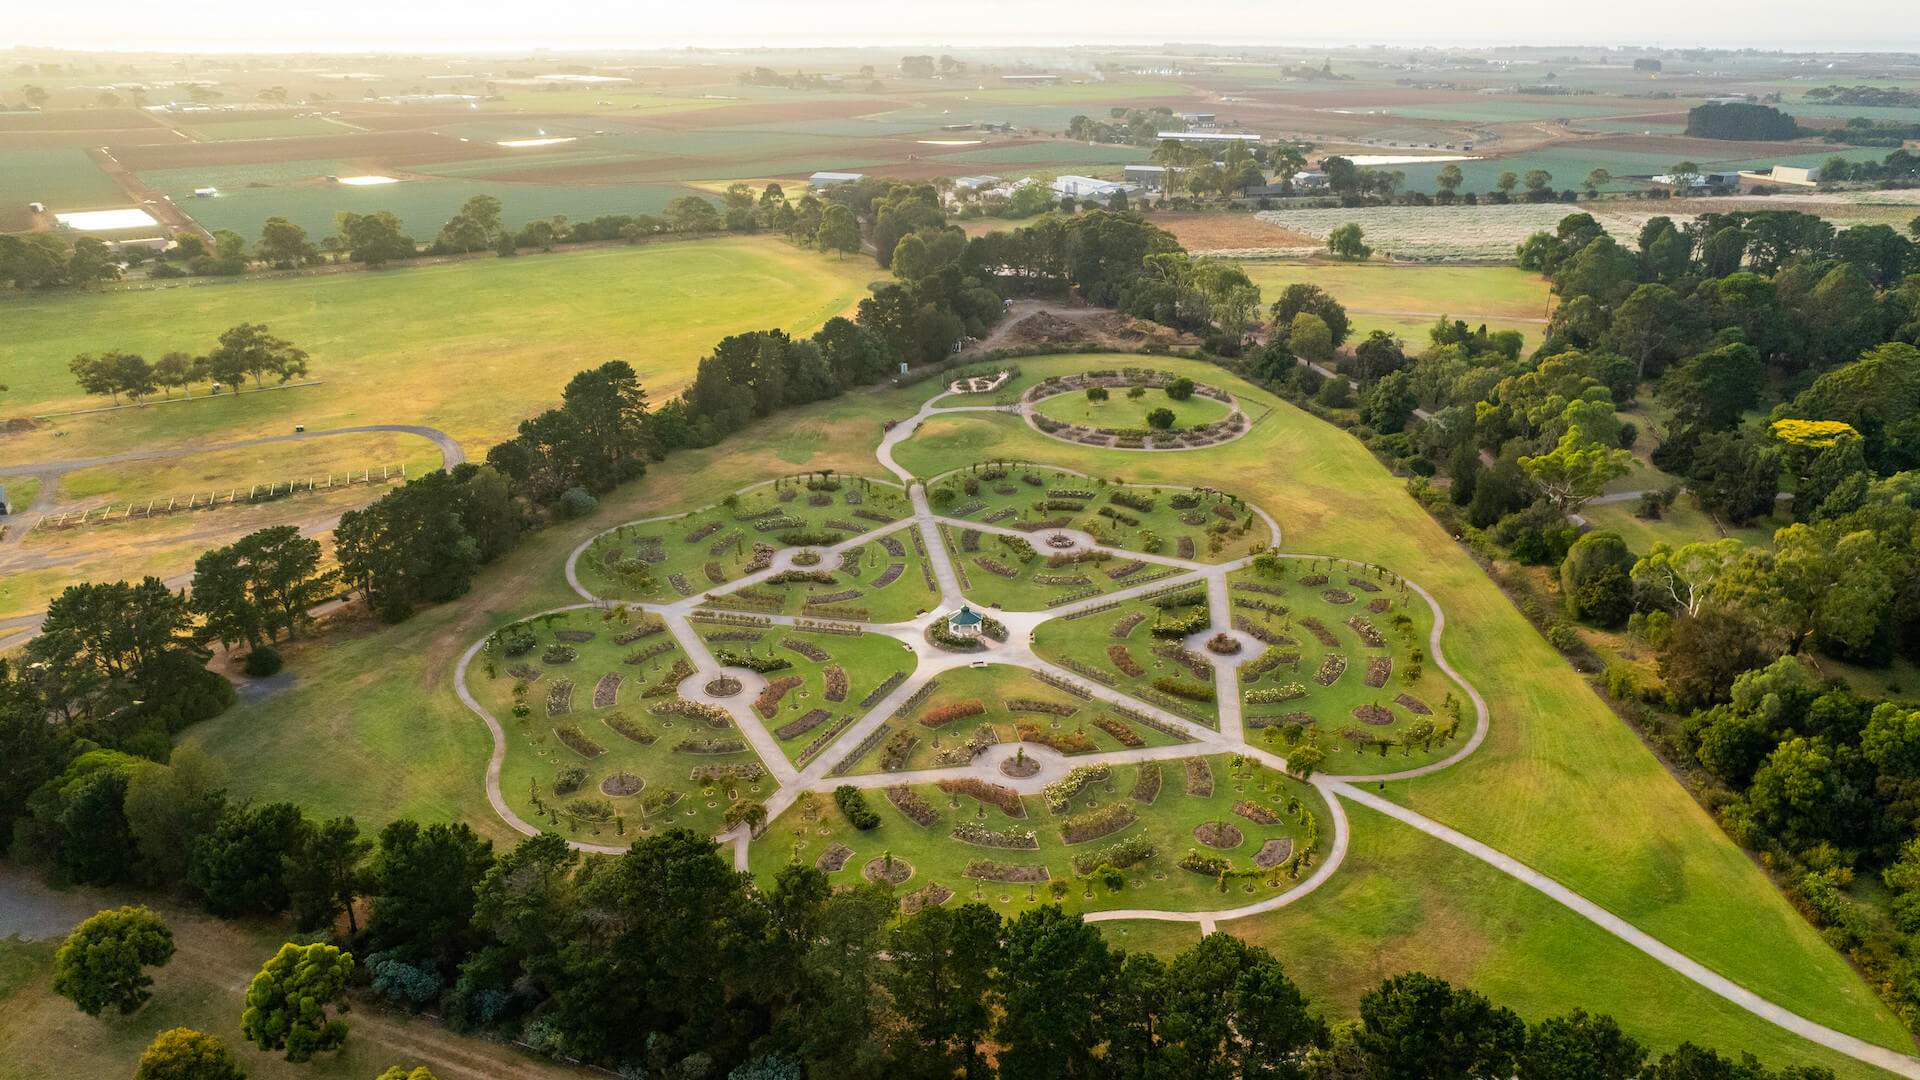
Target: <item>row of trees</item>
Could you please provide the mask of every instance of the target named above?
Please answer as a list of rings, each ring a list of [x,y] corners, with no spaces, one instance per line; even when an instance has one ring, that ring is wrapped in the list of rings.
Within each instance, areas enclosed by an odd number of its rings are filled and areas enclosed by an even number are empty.
[[[457,1028],[515,1038],[538,1051],[618,1068],[625,1075],[758,1078],[836,1077],[1173,1078],[1518,1078],[1522,1080],[1819,1080],[1825,1069],[1772,1070],[1687,1044],[1656,1058],[1608,1017],[1576,1011],[1531,1025],[1480,995],[1418,972],[1390,977],[1361,999],[1358,1020],[1328,1024],[1268,950],[1216,933],[1169,959],[1115,949],[1095,927],[1051,904],[1006,920],[978,901],[902,915],[891,888],[868,883],[835,890],[815,867],[789,864],[764,891],[725,862],[710,839],[682,829],[638,840],[620,857],[588,861],[553,833],[531,838],[500,854],[464,827],[395,822],[369,842],[346,818],[315,825],[289,806],[222,807],[216,790],[190,799],[204,828],[192,841],[191,885],[217,912],[295,912],[295,924],[335,940],[281,948],[250,985],[241,1027],[248,1039],[297,1061],[340,1047],[349,1031],[339,1014],[348,985],[359,984],[400,1009],[433,1010]],[[171,932],[149,910],[104,911],[78,928],[56,958],[56,987],[89,1013],[142,1006],[151,969],[172,957]],[[368,912],[364,927],[350,922],[358,899]]]
[[[214,348],[202,356],[172,350],[151,363],[141,354],[119,351],[79,354],[68,365],[81,389],[91,395],[109,396],[116,405],[123,395],[136,404],[160,390],[169,397],[176,388],[191,397],[190,387],[197,383],[207,383],[211,392],[224,385],[237,392],[250,377],[258,390],[270,375],[281,385],[307,374],[309,353],[270,333],[267,325],[243,323],[222,332]]]

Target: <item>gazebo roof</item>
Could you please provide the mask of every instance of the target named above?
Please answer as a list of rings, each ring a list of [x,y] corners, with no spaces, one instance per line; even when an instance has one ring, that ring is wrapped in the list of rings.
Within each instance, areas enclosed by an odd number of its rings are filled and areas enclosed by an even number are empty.
[[[951,625],[962,626],[981,625],[983,619],[968,606],[964,605],[948,618]]]

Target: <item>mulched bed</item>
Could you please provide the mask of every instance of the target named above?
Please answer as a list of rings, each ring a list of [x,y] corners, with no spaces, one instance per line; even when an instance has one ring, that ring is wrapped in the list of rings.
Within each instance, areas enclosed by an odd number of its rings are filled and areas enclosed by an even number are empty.
[[[813,643],[796,638],[788,637],[781,640],[778,644],[782,647],[795,652],[814,662],[825,662],[831,660],[831,655],[824,649]]]
[[[538,681],[545,674],[540,670],[534,668],[527,664],[521,663],[507,669],[507,673],[517,679],[530,683]]]
[[[606,725],[629,740],[644,745],[649,745],[657,740],[657,736],[624,715],[616,713],[601,718]]]
[[[1312,714],[1305,712],[1293,712],[1277,716],[1257,714],[1248,714],[1245,719],[1245,727],[1252,729],[1293,725],[1306,725],[1313,722]]]
[[[605,753],[605,748],[581,732],[577,726],[571,723],[563,723],[555,726],[554,730],[557,737],[571,749],[587,758],[593,758]]]
[[[896,558],[904,558],[906,554],[905,546],[897,537],[891,536],[880,537],[879,541],[888,554]]]
[[[1114,738],[1126,748],[1137,748],[1145,745],[1145,740],[1126,723],[1110,716],[1102,715],[1094,719],[1093,724]]]
[[[669,576],[669,583],[682,597],[692,595],[694,590],[690,582],[682,575],[677,573]]]
[[[985,860],[974,860],[964,869],[963,876],[977,880],[1010,883],[1040,883],[1050,880],[1048,868],[1044,865],[1003,864]]]
[[[1328,578],[1326,574],[1322,573],[1316,573],[1303,576],[1299,580],[1303,586],[1316,587],[1326,584]]]
[[[775,730],[776,737],[783,740],[791,739],[812,730],[831,717],[831,713],[824,709],[814,709]]]
[[[1147,762],[1141,764],[1130,796],[1134,801],[1144,804],[1151,804],[1156,800],[1162,786],[1164,772],[1159,762]]]
[[[616,704],[618,692],[623,677],[616,673],[609,673],[602,676],[596,683],[593,694],[593,708],[598,709],[609,708]]]
[[[1111,637],[1126,639],[1136,627],[1147,618],[1146,614],[1141,612],[1135,612],[1127,615],[1115,623],[1110,632]]]
[[[1348,582],[1351,586],[1367,593],[1377,593],[1381,591],[1379,586],[1373,583],[1360,578],[1353,577],[1349,577]]]
[[[563,629],[555,632],[554,636],[556,640],[572,644],[582,644],[593,640],[596,636],[595,632],[591,631],[572,629]]]
[[[884,588],[900,578],[904,574],[906,567],[903,561],[889,564],[879,577],[874,580],[871,586],[875,590]]]
[[[1137,560],[1129,562],[1110,570],[1104,571],[1111,580],[1119,581],[1131,576],[1147,568],[1147,563]]]
[[[1355,615],[1347,620],[1347,625],[1352,628],[1366,645],[1373,648],[1382,648],[1386,646],[1386,640],[1377,628],[1369,620]]]
[[[1339,638],[1319,620],[1310,616],[1300,618],[1299,623],[1304,627],[1324,646],[1328,648],[1337,648],[1341,643]]]
[[[1192,560],[1196,554],[1195,544],[1192,538],[1187,536],[1183,536],[1178,539],[1177,546],[1177,557],[1188,560]]]
[[[1078,706],[1061,703],[1022,698],[1009,698],[1004,701],[1004,707],[1011,713],[1034,713],[1066,717],[1074,715],[1078,710]]]
[[[1221,631],[1210,637],[1206,643],[1206,649],[1218,655],[1233,655],[1239,653],[1242,649],[1242,645],[1239,640]]]
[[[549,716],[562,716],[571,712],[572,706],[573,685],[571,681],[562,680],[551,685],[547,694],[546,703]]]
[[[1341,605],[1352,604],[1356,599],[1352,593],[1337,588],[1324,590],[1321,595],[1323,600],[1330,604]]]
[[[1385,613],[1390,610],[1392,603],[1389,599],[1383,597],[1370,600],[1366,608],[1371,612],[1377,614]]]
[[[1194,828],[1194,836],[1201,843],[1209,847],[1221,850],[1231,850],[1240,846],[1244,841],[1244,836],[1238,828],[1228,823],[1216,821],[1208,821]]]
[[[683,537],[683,543],[690,544],[697,544],[723,527],[722,522],[714,521],[704,525]]]
[[[714,678],[705,684],[704,690],[710,697],[723,698],[731,697],[741,692],[743,685],[739,679],[724,675]]]
[[[1269,869],[1284,863],[1292,856],[1293,840],[1284,838],[1266,840],[1253,859],[1255,866],[1261,869]]]
[[[1144,673],[1144,669],[1132,658],[1128,649],[1125,645],[1116,644],[1108,647],[1108,656],[1110,661],[1116,669],[1129,677],[1141,677]]]
[[[1013,778],[1026,778],[1037,774],[1041,768],[1040,764],[1032,758],[1008,758],[1000,764],[1000,770],[1003,774]]]
[[[868,862],[863,869],[863,874],[869,882],[898,885],[910,879],[915,871],[911,864],[898,857],[892,857],[890,861],[884,856]]]
[[[996,807],[1009,817],[1022,818],[1026,816],[1024,805],[1019,794],[1010,788],[970,778],[939,781],[939,789],[951,795],[964,795]]]
[[[1259,825],[1268,826],[1279,824],[1282,820],[1281,816],[1269,807],[1246,800],[1238,800],[1231,809],[1233,813]]]
[[[1330,653],[1324,657],[1320,668],[1314,676],[1314,681],[1323,686],[1330,686],[1342,676],[1347,667],[1347,660],[1342,654]]]
[[[673,747],[673,752],[697,755],[724,755],[742,752],[748,748],[744,743],[735,739],[708,738],[694,739],[690,738],[682,741]]]
[[[1369,656],[1367,660],[1367,670],[1364,681],[1367,686],[1377,689],[1385,686],[1390,678],[1392,670],[1392,658],[1385,656]]]
[[[992,574],[1007,579],[1018,578],[1017,570],[989,557],[979,557],[974,560],[975,564]]]
[[[854,853],[852,849],[841,843],[834,843],[821,854],[816,861],[816,867],[824,873],[833,873],[843,869]]]
[[[930,827],[938,821],[938,814],[934,807],[924,798],[905,785],[892,785],[885,789],[885,795],[889,802],[904,815],[921,827]]]
[[[860,703],[863,709],[872,707],[907,680],[906,672],[895,672],[870,692]]]
[[[1423,716],[1432,715],[1432,710],[1424,701],[1405,693],[1401,693],[1395,698],[1395,702],[1413,714]]]
[[[769,682],[753,702],[753,706],[762,716],[771,719],[776,712],[782,699],[788,692],[801,686],[805,680],[797,676],[786,676]]]
[[[849,692],[848,676],[843,668],[837,665],[824,668],[824,696],[830,702],[844,702]]]
[[[1363,723],[1374,726],[1387,726],[1393,723],[1394,717],[1390,710],[1375,704],[1369,703],[1354,707],[1351,714]]]
[[[903,914],[912,915],[928,908],[939,907],[943,905],[955,895],[953,890],[937,883],[930,883],[901,898],[900,905]]]
[[[628,797],[636,794],[644,788],[645,782],[643,778],[631,773],[619,772],[604,779],[600,786],[602,794],[611,797]]]
[[[1213,792],[1214,784],[1213,774],[1209,762],[1202,758],[1191,758],[1185,760],[1185,788],[1188,795],[1201,798],[1210,797]]]

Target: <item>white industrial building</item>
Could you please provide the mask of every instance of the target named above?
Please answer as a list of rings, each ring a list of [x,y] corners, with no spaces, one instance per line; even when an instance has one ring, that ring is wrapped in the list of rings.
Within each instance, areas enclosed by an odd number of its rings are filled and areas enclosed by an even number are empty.
[[[1212,131],[1162,131],[1157,133],[1158,139],[1181,142],[1220,143],[1258,143],[1262,141],[1262,136],[1251,133],[1217,132]]]
[[[809,178],[809,186],[813,188],[824,188],[846,183],[854,183],[866,179],[865,174],[849,172],[840,172],[820,171],[812,174]]]
[[[1107,203],[1117,194],[1133,195],[1139,192],[1139,186],[1131,183],[1102,180],[1083,176],[1068,175],[1057,177],[1050,185],[1055,195],[1062,198],[1069,197],[1079,200]]]

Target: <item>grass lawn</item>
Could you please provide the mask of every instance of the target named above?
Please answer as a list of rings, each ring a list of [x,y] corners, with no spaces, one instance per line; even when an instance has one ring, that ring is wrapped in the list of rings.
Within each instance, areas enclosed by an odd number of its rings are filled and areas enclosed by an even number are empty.
[[[1796,1038],[1690,982],[1532,889],[1473,858],[1371,810],[1347,802],[1353,840],[1338,873],[1314,893],[1273,913],[1219,924],[1219,930],[1268,947],[1280,956],[1289,976],[1330,1016],[1355,1016],[1359,998],[1389,976],[1417,969],[1479,990],[1533,1023],[1578,1008],[1609,1014],[1657,1055],[1686,1040],[1730,1054],[1751,1051],[1768,1065],[1819,1064],[1850,1080],[1888,1074]]]
[[[408,475],[417,475],[442,466],[440,449],[422,436],[390,432],[373,432],[221,450],[175,458],[122,462],[72,471],[61,476],[58,494],[61,502],[118,502],[199,494],[313,479],[323,485],[329,476],[371,470],[378,475],[382,466],[406,466]]]
[[[1083,393],[1074,392],[1055,395],[1036,404],[1036,412],[1056,420],[1098,428],[1147,429],[1149,412],[1164,408],[1173,412],[1172,430],[1196,427],[1225,419],[1231,410],[1227,403],[1197,395],[1180,402],[1170,398],[1162,391],[1149,391],[1139,399],[1132,398],[1123,390],[1116,390],[1108,401],[1090,402]]]
[[[1275,410],[1239,442],[1184,453],[1128,455],[1059,443],[1007,416],[941,417],[898,449],[898,461],[927,476],[992,455],[1044,461],[1131,480],[1179,485],[1220,476],[1283,522],[1287,550],[1329,553],[1399,569],[1434,593],[1446,611],[1448,656],[1487,696],[1493,720],[1485,745],[1465,763],[1423,780],[1387,785],[1392,796],[1547,873],[1740,984],[1820,1022],[1893,1047],[1911,1048],[1896,1019],[1628,730],[1355,440],[1201,363],[1157,358],[1156,365],[1233,388],[1253,410]],[[676,457],[606,498],[592,519],[558,525],[480,576],[471,598],[424,612],[397,628],[350,621],[323,649],[301,644],[287,651],[292,687],[245,703],[184,736],[228,762],[235,796],[296,799],[315,815],[353,813],[372,828],[395,816],[467,820],[496,838],[507,833],[486,807],[481,779],[490,740],[446,685],[453,662],[465,644],[510,619],[574,600],[559,571],[568,550],[619,521],[710,503],[751,481],[801,468],[867,469],[883,421],[909,415],[931,387],[856,393],[761,422],[751,436]],[[1379,963],[1427,967],[1513,1001],[1534,1017],[1584,1003],[1613,1010],[1638,1030],[1748,1047],[1781,1060],[1812,1049],[1681,981],[1520,884],[1421,840],[1378,871],[1360,859],[1308,902],[1233,929],[1263,934],[1328,999],[1346,1005],[1379,980]],[[1111,358],[1022,359],[1029,375],[1111,366]],[[1361,813],[1354,824],[1361,853],[1398,825]]]
[[[42,481],[36,476],[22,476],[0,476],[0,489],[4,489],[9,506],[17,513],[22,512],[32,505],[38,494]]]
[[[0,346],[0,368],[9,376],[8,416],[91,407],[66,367],[75,353],[121,348],[155,358],[172,349],[203,351],[229,326],[258,321],[310,352],[312,374],[323,386],[272,393],[228,395],[165,407],[61,418],[31,433],[10,437],[3,451],[8,461],[52,460],[154,446],[285,433],[301,422],[310,430],[367,423],[418,422],[445,429],[477,455],[512,431],[519,420],[554,404],[574,372],[615,357],[628,358],[657,402],[688,383],[699,358],[726,334],[772,326],[807,332],[855,303],[878,273],[866,259],[834,260],[763,237],[652,244],[362,272],[212,282],[91,294],[25,296],[0,300],[0,316],[12,331]]]
[[[1620,534],[1632,551],[1643,554],[1655,544],[1662,542],[1677,546],[1698,541],[1712,541],[1731,536],[1753,546],[1771,547],[1774,525],[1760,521],[1743,527],[1724,524],[1692,505],[1692,497],[1683,493],[1670,507],[1665,508],[1659,520],[1644,520],[1635,514],[1635,502],[1626,502],[1591,505],[1582,509],[1581,513],[1595,530],[1611,530]]]

